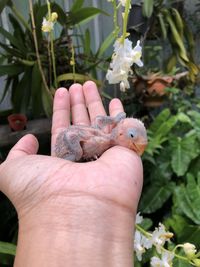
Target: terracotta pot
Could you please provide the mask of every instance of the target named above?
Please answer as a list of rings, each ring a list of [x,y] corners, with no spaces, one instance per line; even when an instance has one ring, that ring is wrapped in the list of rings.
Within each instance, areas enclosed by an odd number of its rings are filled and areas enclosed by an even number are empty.
[[[7,117],[9,124],[10,128],[14,131],[21,131],[25,129],[27,122],[27,117],[23,114],[12,114]]]
[[[152,81],[151,80],[147,81],[147,90],[150,95],[155,95],[153,94],[161,96],[166,94],[165,89],[166,87],[170,86],[173,80],[173,78],[171,77],[165,77],[167,78],[163,77],[165,78],[159,78]]]

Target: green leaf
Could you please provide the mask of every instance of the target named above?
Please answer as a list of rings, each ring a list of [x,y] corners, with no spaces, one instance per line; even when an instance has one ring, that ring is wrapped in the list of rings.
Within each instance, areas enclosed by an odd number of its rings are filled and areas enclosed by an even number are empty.
[[[112,33],[111,32],[103,42],[100,47],[97,53],[97,56],[100,57],[101,57],[111,44],[114,42],[115,38],[114,34]]]
[[[90,54],[91,43],[90,32],[88,28],[85,32],[84,45],[84,54],[87,56],[91,55]]]
[[[194,135],[190,136],[184,136],[183,138],[179,137],[176,137],[170,140],[170,145],[172,149],[172,153],[171,164],[173,170],[176,174],[177,176],[181,176],[185,174],[188,168],[191,161],[198,156],[199,152],[199,149],[196,141],[196,137],[197,136]]]
[[[177,29],[175,24],[171,16],[172,15],[168,13],[166,17],[166,18],[171,30],[172,36],[173,39],[179,48],[179,54],[182,60],[186,62],[190,62],[189,61],[187,54],[186,49],[184,45],[183,39],[181,38],[180,34]]]
[[[32,107],[33,111],[33,115],[36,117],[40,115],[41,115],[42,111],[42,81],[41,76],[38,65],[36,62],[35,64],[32,71],[32,76],[31,89]]]
[[[152,124],[150,126],[148,131],[148,135],[149,139],[148,146],[146,150],[146,152],[152,155],[156,152],[157,149],[161,148],[161,144],[167,140],[169,139],[169,134],[171,130],[177,122],[177,118],[176,116],[172,116],[169,109],[164,109],[154,120]]]
[[[1,0],[0,3],[0,15],[1,13],[6,6],[6,4],[7,6],[9,2],[10,4],[10,0]]]
[[[181,210],[184,215],[190,219],[195,223],[199,225],[200,223],[200,208],[199,210],[200,204],[200,173],[198,173],[198,175],[196,179],[193,175],[189,174],[187,176],[187,182],[186,186],[182,184],[183,185],[181,185],[175,189],[175,196],[176,204]]]
[[[174,183],[170,182],[168,184],[164,184],[156,183],[158,184],[153,184],[147,187],[145,191],[143,192],[140,204],[140,206],[139,211],[140,209],[142,213],[150,213],[154,212],[162,207],[164,203],[168,200],[172,193],[174,187]]]
[[[74,1],[74,2],[70,10],[71,12],[75,12],[79,10],[81,7],[82,9],[83,3],[84,5],[84,0],[78,0]]]
[[[8,62],[9,60],[9,59],[13,57],[17,57],[21,58],[22,56],[22,55],[18,49],[11,47],[10,47],[6,44],[0,42],[0,45],[5,51],[6,52],[8,53],[5,55],[5,59],[6,57]]]
[[[9,75],[7,76],[12,76],[17,75],[23,72],[24,71],[24,67],[20,65],[10,64],[8,65],[6,65],[0,66],[0,76]]]
[[[17,38],[16,38],[11,34],[7,31],[1,27],[0,28],[0,34],[2,34],[11,44],[12,45],[17,48],[18,48],[21,53],[22,51],[22,54],[25,54],[26,49]]]
[[[66,13],[64,11],[61,6],[56,3],[52,3],[51,6],[51,11],[53,12],[57,12],[58,16],[58,21],[61,25],[65,26],[67,19]]]
[[[159,115],[155,118],[154,119],[153,123],[151,124],[149,128],[152,132],[156,132],[160,127],[160,126],[167,121],[171,114],[169,109],[164,109],[163,111],[159,113]]]
[[[183,230],[182,234],[179,239],[181,243],[186,242],[186,241],[191,243],[197,246],[199,246],[200,242],[199,244],[200,230],[200,226],[198,225],[186,225],[186,226]]]
[[[179,236],[181,236],[185,229],[188,225],[188,220],[186,220],[186,218],[180,215],[174,214],[174,215],[166,220],[165,219],[165,223],[164,223],[167,228],[172,228],[174,233],[176,234],[176,238],[180,239],[179,238]]]
[[[13,35],[18,41],[21,45],[21,47],[27,47],[23,45],[25,44],[26,46],[25,38],[26,40],[26,35],[17,19],[11,14],[9,14],[9,20],[12,25],[13,31]]]
[[[144,0],[142,7],[142,11],[144,16],[148,18],[150,18],[153,12],[154,2],[154,0]]]
[[[173,260],[173,266],[180,267],[193,267],[193,265],[189,264],[188,261],[184,261],[180,259],[175,257]]]
[[[0,241],[0,253],[5,254],[14,255],[15,257],[16,251],[16,245],[9,243]]]
[[[69,13],[69,16],[70,22],[72,25],[76,25],[84,22],[88,22],[97,15],[101,13],[102,13],[106,15],[108,14],[106,13],[100,9],[93,7],[85,7],[80,9],[75,12],[73,12]]]
[[[31,92],[30,87],[31,89],[31,76],[32,68],[27,68],[24,73],[16,88],[15,87],[15,91],[13,95],[13,100],[14,108],[15,112],[23,113],[26,114],[30,102]]]
[[[161,28],[163,39],[166,40],[167,36],[167,29],[163,18],[163,14],[161,13],[159,13],[158,16],[159,21]]]
[[[69,80],[83,82],[90,80],[92,80],[96,83],[99,84],[99,81],[94,79],[87,75],[80,74],[74,73],[76,74],[70,73],[65,73],[67,74],[63,74],[57,77],[57,81],[58,83],[62,81],[66,81]]]
[[[191,120],[193,123],[194,128],[195,128],[200,130],[200,113],[194,110],[192,110],[188,112],[188,115],[193,119]]]
[[[1,95],[0,101],[0,105],[2,103],[10,87],[10,85],[12,81],[12,79],[10,78],[8,78],[5,85],[2,96]]]
[[[46,91],[43,85],[42,86],[42,100],[43,106],[46,116],[50,118],[51,116],[52,118],[53,108],[53,98],[51,93],[49,92],[51,91],[47,92],[47,89]]]
[[[179,121],[183,123],[186,123],[191,124],[192,122],[189,116],[183,113],[184,112],[179,112],[177,115],[178,122]]]

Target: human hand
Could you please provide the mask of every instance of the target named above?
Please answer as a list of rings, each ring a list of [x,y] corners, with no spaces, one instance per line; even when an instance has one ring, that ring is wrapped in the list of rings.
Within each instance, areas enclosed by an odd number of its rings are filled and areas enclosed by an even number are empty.
[[[36,155],[38,147],[37,139],[31,135],[24,136],[11,150],[5,162],[0,165],[0,189],[5,193],[15,206],[19,219],[19,236],[16,266],[47,266],[45,265],[31,265],[40,250],[45,254],[46,239],[42,241],[41,235],[49,233],[48,241],[54,239],[56,250],[64,246],[66,251],[73,247],[73,256],[77,253],[81,254],[79,247],[76,242],[76,250],[73,245],[76,234],[81,237],[80,242],[85,241],[84,253],[93,247],[93,242],[101,243],[112,248],[114,243],[114,249],[123,264],[117,266],[132,266],[132,241],[134,225],[134,220],[142,185],[142,166],[140,158],[132,151],[125,148],[117,146],[108,150],[96,161],[84,163],[73,163],[53,156],[53,150],[58,133],[70,124],[70,111],[72,116],[72,123],[90,125],[97,115],[106,115],[96,85],[92,82],[87,82],[82,86],[74,83],[68,91],[62,88],[57,90],[54,100],[54,108],[52,126],[52,156]],[[124,111],[120,100],[114,99],[109,106],[110,117]],[[98,243],[94,250],[95,258],[91,262],[91,266],[100,266],[94,260],[100,257],[99,261],[103,260],[103,252],[98,250]],[[24,249],[29,243],[30,239],[33,246],[40,241],[40,249],[36,248],[30,256],[29,249]],[[84,266],[89,266],[87,259]],[[27,265],[27,256],[29,252],[29,260]],[[108,254],[106,260],[110,262]],[[126,257],[126,263],[122,262]],[[58,259],[54,256],[56,263]],[[57,238],[57,243],[55,239],[55,234]],[[85,237],[89,236],[89,240]]]

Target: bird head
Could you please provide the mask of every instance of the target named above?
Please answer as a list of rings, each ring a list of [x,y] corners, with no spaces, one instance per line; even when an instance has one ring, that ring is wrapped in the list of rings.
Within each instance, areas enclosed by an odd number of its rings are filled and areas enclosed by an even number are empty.
[[[141,156],[143,153],[148,143],[146,130],[143,123],[140,120],[132,118],[126,118],[119,123],[117,127],[117,142],[118,144],[126,147],[134,151],[139,155]]]

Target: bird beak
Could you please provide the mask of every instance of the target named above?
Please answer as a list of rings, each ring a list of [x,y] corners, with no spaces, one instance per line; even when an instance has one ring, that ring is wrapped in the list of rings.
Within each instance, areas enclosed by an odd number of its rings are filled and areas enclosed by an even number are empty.
[[[143,154],[147,145],[147,141],[146,143],[142,143],[135,145],[137,144],[132,143],[130,144],[130,148],[134,151],[140,156]]]

